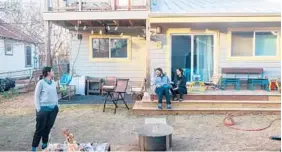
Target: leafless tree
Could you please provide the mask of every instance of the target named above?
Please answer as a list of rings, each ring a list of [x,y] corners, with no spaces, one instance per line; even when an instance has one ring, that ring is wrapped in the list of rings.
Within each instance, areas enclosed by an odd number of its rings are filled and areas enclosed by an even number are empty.
[[[44,46],[44,40],[45,36],[43,16],[42,13],[43,7],[40,0],[5,0],[0,2],[0,18],[6,22],[6,23],[19,29],[34,39],[39,42],[38,49],[39,60],[41,64],[45,62],[46,56]],[[69,31],[52,23],[51,34],[51,53],[52,59],[57,59],[52,61],[53,65],[57,63],[61,60],[68,60],[69,50],[70,36]]]

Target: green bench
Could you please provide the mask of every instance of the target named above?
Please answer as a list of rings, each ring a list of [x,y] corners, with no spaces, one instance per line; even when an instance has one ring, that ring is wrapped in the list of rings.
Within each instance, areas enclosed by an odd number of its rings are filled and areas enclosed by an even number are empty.
[[[222,74],[226,75],[224,76],[222,76],[221,79],[221,86],[223,89],[227,87],[226,86],[230,84],[234,86],[236,90],[240,90],[241,82],[241,80],[247,80],[247,88],[250,90],[254,90],[255,85],[259,85],[264,89],[268,91],[269,90],[268,83],[269,85],[268,79],[264,78],[263,72],[264,74],[263,68],[222,68]],[[237,77],[240,75],[248,75],[245,77]],[[228,75],[233,75],[233,77],[225,77]],[[257,75],[259,77],[253,77]]]

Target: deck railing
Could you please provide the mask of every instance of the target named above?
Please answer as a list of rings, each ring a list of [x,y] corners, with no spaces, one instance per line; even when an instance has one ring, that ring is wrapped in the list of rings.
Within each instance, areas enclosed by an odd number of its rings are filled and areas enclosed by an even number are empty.
[[[145,10],[149,10],[149,0],[49,0],[48,3],[48,11],[55,12],[74,11],[100,11],[123,11],[140,10],[144,11]]]

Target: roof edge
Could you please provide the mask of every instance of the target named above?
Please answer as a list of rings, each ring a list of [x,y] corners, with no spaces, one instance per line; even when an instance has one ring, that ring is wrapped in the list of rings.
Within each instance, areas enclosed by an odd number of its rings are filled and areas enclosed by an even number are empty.
[[[214,17],[251,17],[260,16],[271,17],[276,16],[274,17],[280,16],[281,18],[281,13],[149,13],[149,17],[209,17],[207,16]]]

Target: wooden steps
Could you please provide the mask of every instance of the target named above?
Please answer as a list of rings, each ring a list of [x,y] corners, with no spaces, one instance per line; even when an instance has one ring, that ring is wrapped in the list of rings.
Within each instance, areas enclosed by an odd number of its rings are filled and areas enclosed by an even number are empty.
[[[212,95],[196,94],[187,94],[189,95],[184,95],[184,100],[222,100],[227,100],[244,101],[281,101],[281,96],[279,95],[239,95],[235,94],[231,95],[219,95],[221,94],[216,95]],[[157,96],[155,95],[154,94],[154,99],[157,100]]]
[[[164,100],[163,105],[164,110],[158,110],[157,105],[157,101],[155,100],[153,101],[139,101],[135,102],[133,109],[134,114],[156,115],[159,114],[197,114],[201,113],[206,114],[215,114],[238,113],[252,113],[275,114],[280,114],[281,108],[281,102],[279,101],[241,101],[227,100],[223,101],[215,100],[185,100],[181,102],[177,101],[172,101],[172,110],[166,110],[166,105]]]

